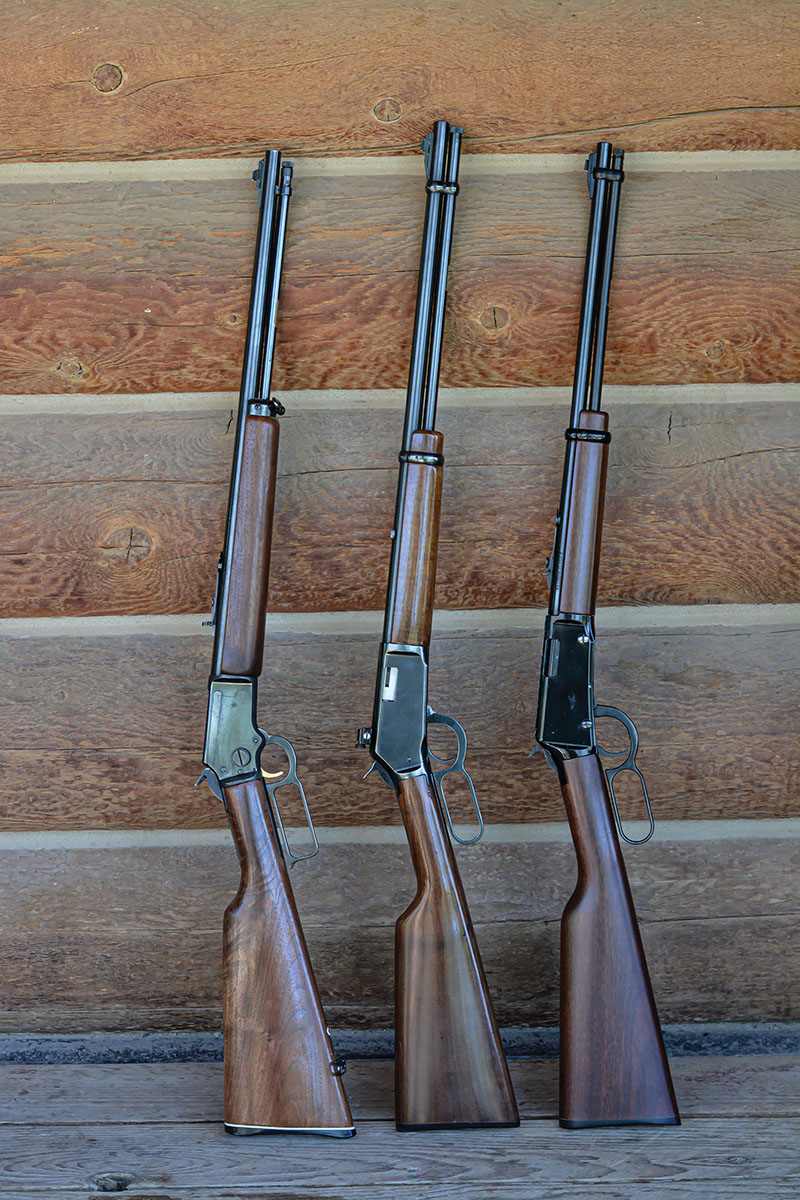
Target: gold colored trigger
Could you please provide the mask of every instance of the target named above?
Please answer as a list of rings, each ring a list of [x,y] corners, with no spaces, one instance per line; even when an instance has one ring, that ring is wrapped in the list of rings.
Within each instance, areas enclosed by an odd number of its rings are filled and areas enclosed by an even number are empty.
[[[262,777],[269,780],[276,779],[280,779],[285,775],[285,771],[281,771],[276,773],[270,773],[265,771],[262,767],[261,771]]]

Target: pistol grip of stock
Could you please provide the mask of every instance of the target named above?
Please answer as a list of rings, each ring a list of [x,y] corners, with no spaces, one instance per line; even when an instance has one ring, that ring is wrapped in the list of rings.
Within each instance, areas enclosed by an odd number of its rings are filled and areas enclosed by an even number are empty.
[[[355,1130],[330,1039],[286,867],[261,781],[253,779],[223,788],[241,868],[240,888],[225,913],[223,935],[223,1013],[226,1129],[234,1133],[290,1131],[350,1136]]]
[[[418,885],[417,895],[396,923],[396,1126],[402,1130],[519,1125],[519,1117],[476,941],[453,852],[430,780],[425,773],[403,777],[396,786]]]
[[[615,825],[605,773],[596,753],[557,762],[559,775],[578,860],[578,884],[563,913],[561,931],[561,992],[560,1121],[568,1127],[623,1124],[676,1124],[680,1122],[637,919]]]

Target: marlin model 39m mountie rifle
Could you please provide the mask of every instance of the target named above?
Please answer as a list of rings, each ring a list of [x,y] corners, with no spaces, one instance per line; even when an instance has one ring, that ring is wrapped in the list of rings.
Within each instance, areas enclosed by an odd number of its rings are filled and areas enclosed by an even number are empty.
[[[651,825],[645,842],[654,828],[645,782],[635,762],[639,738],[632,720],[617,709],[595,704],[593,683],[594,621],[609,440],[608,417],[600,408],[609,299],[624,154],[602,141],[587,162],[591,211],[572,402],[560,504],[548,574],[550,601],[545,627],[536,738],[559,777],[578,861],[578,884],[561,918],[560,1123],[567,1127],[631,1124],[679,1124],[679,1117],[639,929],[616,830],[630,843],[621,828],[613,781],[620,772],[632,771],[639,780]],[[600,761],[595,718],[612,717],[624,725],[631,743],[618,764],[605,769]]]
[[[288,844],[277,802],[280,787],[297,788],[311,831],[313,854],[318,847],[296,768],[295,750],[285,738],[263,732],[256,722],[256,686],[262,667],[279,430],[277,418],[285,409],[269,396],[275,343],[275,325],[293,167],[270,150],[254,175],[260,190],[259,218],[225,540],[219,568],[211,622],[215,631],[202,778],[225,805],[241,866],[241,887],[225,913],[223,936],[223,993],[225,1126],[229,1133],[304,1132],[346,1137],[355,1132],[340,1075],[343,1068],[334,1055],[286,867],[311,854],[293,854]],[[261,754],[267,744],[279,747],[289,763],[285,770],[270,775],[261,768]]]
[[[423,143],[427,176],[425,220],[389,576],[388,593],[371,728],[360,730],[358,744],[369,748],[374,767],[397,794],[417,881],[417,895],[396,923],[395,1022],[395,1084],[397,1128],[401,1130],[518,1125],[519,1118],[472,924],[449,836],[455,837],[444,796],[445,777],[459,772],[466,779],[480,820],[474,789],[464,766],[466,738],[458,722],[433,712],[427,705],[427,679],[442,483],[442,435],[434,430],[446,291],[462,131],[439,120]],[[428,723],[448,725],[456,735],[458,749],[452,761],[437,758],[427,747]]]

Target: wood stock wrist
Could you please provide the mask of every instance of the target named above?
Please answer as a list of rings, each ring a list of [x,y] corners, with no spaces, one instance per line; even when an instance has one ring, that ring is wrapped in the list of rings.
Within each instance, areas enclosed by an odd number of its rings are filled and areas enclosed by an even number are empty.
[[[264,628],[267,599],[277,463],[279,424],[274,418],[246,417],[242,460],[228,583],[228,595],[219,635],[221,639],[220,673],[237,676],[258,677],[263,663]]]
[[[396,531],[396,582],[390,625],[389,641],[416,645],[427,645],[430,640],[438,545],[443,470],[441,464],[412,462],[406,465],[406,483]],[[442,456],[443,436],[434,431],[415,431],[410,438],[409,454]]]
[[[570,495],[567,499],[567,526],[565,534],[559,605],[561,612],[591,614],[595,612],[608,456],[608,442],[584,441],[577,440],[575,446],[574,465]],[[607,434],[609,416],[604,412],[583,410],[579,417],[577,430]]]

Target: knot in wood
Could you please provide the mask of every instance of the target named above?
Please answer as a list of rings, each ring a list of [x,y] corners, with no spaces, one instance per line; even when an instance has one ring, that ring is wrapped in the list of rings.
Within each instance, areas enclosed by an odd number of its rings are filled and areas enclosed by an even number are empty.
[[[397,121],[400,117],[402,112],[401,105],[395,100],[391,98],[383,98],[373,107],[373,114],[377,120],[387,123],[391,123]]]
[[[129,526],[125,528],[115,530],[108,538],[104,548],[112,561],[135,567],[152,553],[153,545],[151,537],[142,529]]]
[[[506,326],[509,322],[509,315],[508,311],[501,307],[495,306],[490,306],[481,313],[480,320],[483,326],[488,329],[500,329]]]
[[[115,64],[106,62],[99,65],[93,72],[91,81],[96,90],[102,93],[108,93],[117,89],[123,81],[123,73],[120,67]]]
[[[724,357],[726,348],[724,341],[718,340],[706,348],[705,352],[707,357],[713,362],[719,361]]]

